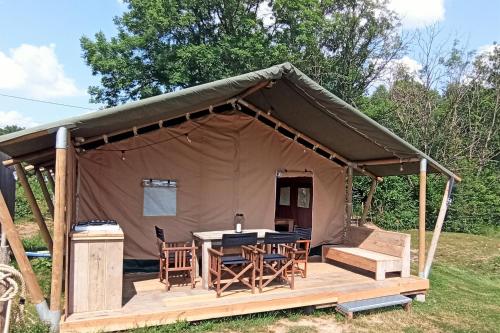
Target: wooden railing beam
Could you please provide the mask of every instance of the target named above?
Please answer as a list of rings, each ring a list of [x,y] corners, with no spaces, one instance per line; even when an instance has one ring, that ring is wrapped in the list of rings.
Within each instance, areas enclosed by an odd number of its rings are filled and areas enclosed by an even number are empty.
[[[54,150],[52,149],[47,149],[49,150],[45,150],[23,155],[13,158],[6,160],[2,162],[4,166],[10,166],[23,162],[28,162],[35,159],[39,159],[52,156],[54,154]]]
[[[13,253],[20,271],[26,284],[29,293],[31,297],[32,302],[36,305],[45,301],[44,296],[33,269],[24,249],[20,236],[17,232],[11,215],[2,192],[0,190],[0,221],[2,225],[2,232],[5,233],[11,249]]]
[[[378,159],[372,160],[356,161],[355,163],[360,166],[367,166],[384,165],[397,164],[410,163],[419,162],[421,158],[415,157],[411,157],[413,158],[396,158]]]
[[[47,205],[48,209],[49,212],[53,220],[54,216],[54,206],[52,200],[43,176],[39,168],[35,167],[34,172],[35,170],[35,175],[38,181],[43,195]]]
[[[22,186],[29,204],[35,220],[38,225],[42,237],[47,246],[51,254],[53,251],[53,241],[45,221],[32,190],[28,180],[24,169],[21,164],[16,164],[15,168],[18,179]]]
[[[46,169],[45,172],[47,177],[48,183],[50,187],[53,194],[55,194],[55,184],[54,179],[52,175],[52,173],[50,169]]]

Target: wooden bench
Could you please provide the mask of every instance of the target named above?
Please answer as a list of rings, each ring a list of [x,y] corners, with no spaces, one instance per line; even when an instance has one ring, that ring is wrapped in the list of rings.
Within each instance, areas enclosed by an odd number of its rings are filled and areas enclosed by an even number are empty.
[[[394,232],[386,231],[364,227],[351,226],[347,228],[347,235],[345,244],[337,245],[327,245],[323,246],[322,251],[323,262],[327,259],[364,269],[375,273],[375,280],[384,280],[386,272],[400,272],[401,277],[410,277],[410,235]]]

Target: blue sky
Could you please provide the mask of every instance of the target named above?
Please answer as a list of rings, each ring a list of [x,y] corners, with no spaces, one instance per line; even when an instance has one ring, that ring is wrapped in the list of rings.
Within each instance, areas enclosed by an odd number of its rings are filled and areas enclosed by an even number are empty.
[[[86,91],[88,86],[99,82],[98,78],[92,76],[90,69],[82,60],[79,39],[83,35],[91,36],[101,29],[109,36],[117,33],[112,20],[114,16],[121,14],[126,8],[119,0],[58,1],[52,0],[0,0],[0,94],[7,94],[68,104],[94,109],[99,107],[88,102],[89,97]],[[404,30],[411,32],[428,24],[439,23],[444,37],[458,38],[470,49],[479,49],[491,44],[495,41],[500,42],[500,0],[390,0],[390,6],[402,16]],[[0,127],[10,124],[16,124],[26,127],[85,113],[91,110],[56,106],[18,100],[0,96]],[[411,63],[416,56],[410,52],[405,59]]]

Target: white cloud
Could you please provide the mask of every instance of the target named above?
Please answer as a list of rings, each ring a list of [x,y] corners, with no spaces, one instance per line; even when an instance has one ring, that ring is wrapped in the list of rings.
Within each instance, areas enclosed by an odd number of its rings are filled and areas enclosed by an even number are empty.
[[[498,44],[489,44],[481,46],[477,50],[477,54],[480,55],[488,55],[492,54],[495,48],[496,47],[500,47]]]
[[[260,3],[257,9],[256,13],[258,18],[262,19],[262,21],[264,25],[264,27],[268,27],[272,26],[275,22],[275,18],[273,15],[272,8],[269,0],[268,1],[264,1]]]
[[[444,0],[389,0],[388,8],[396,12],[402,20],[403,27],[409,29],[417,28],[425,26],[444,20],[445,14]]]
[[[60,97],[81,95],[85,92],[76,87],[74,80],[66,76],[63,65],[59,61],[55,52],[55,45],[53,44],[46,46],[37,46],[26,44],[20,46],[9,50],[8,54],[0,52],[0,89],[6,89],[20,92],[25,96],[37,98],[43,98]]]
[[[399,59],[394,59],[387,63],[379,78],[375,81],[371,83],[369,91],[370,95],[378,86],[383,85],[388,87],[394,82],[396,73],[401,69],[403,69],[412,77],[417,81],[421,82],[419,76],[419,72],[424,67],[418,61],[408,56],[405,56]]]
[[[25,116],[22,114],[16,111],[0,111],[0,128],[2,128],[9,125],[17,125],[24,128],[33,127],[38,125],[31,117]]]

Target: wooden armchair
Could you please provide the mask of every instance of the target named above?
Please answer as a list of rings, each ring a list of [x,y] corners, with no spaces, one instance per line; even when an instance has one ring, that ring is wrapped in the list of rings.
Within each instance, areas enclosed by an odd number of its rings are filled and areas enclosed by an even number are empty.
[[[185,276],[189,275],[191,288],[195,288],[196,247],[193,242],[180,243],[178,242],[166,242],[165,237],[164,230],[156,226],[155,229],[157,239],[157,243],[159,251],[159,261],[160,267],[159,276],[160,282],[165,281],[167,291],[170,291],[171,284],[169,279],[170,273],[179,272],[184,272]]]
[[[301,274],[302,278],[307,278],[307,263],[310,251],[310,245],[311,241],[312,229],[310,228],[305,228],[297,226],[294,226],[294,231],[297,235],[298,239],[296,243],[297,244],[296,248],[297,248],[295,260],[296,270]]]
[[[224,234],[222,238],[222,245],[219,251],[209,247],[209,286],[212,287],[216,286],[216,292],[218,297],[235,282],[240,282],[250,288],[253,294],[255,291],[255,266],[257,251],[249,246],[257,245],[257,233],[241,233],[239,234]],[[226,253],[229,248],[239,248],[241,252],[234,254]]]
[[[293,232],[284,232],[280,233],[265,233],[264,243],[254,248],[256,248],[259,254],[256,269],[259,276],[259,292],[270,283],[277,278],[279,278],[290,286],[291,289],[294,289],[295,263],[296,254],[297,250],[295,246],[298,238],[297,234]],[[292,274],[287,274],[289,270]],[[267,273],[270,275],[265,275]]]

